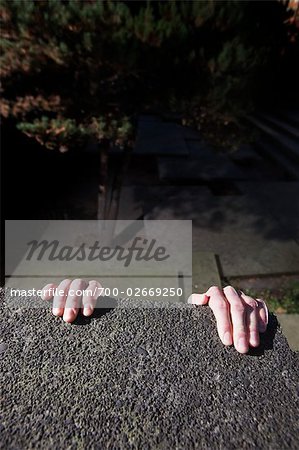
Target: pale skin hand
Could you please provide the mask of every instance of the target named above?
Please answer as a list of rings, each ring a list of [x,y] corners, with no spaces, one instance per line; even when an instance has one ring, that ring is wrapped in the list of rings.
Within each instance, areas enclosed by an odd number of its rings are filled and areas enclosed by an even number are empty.
[[[213,286],[204,294],[193,294],[189,297],[188,302],[197,305],[204,305],[208,304],[212,310],[216,320],[218,333],[221,340],[224,345],[234,345],[236,349],[239,353],[247,353],[250,347],[258,347],[260,343],[259,333],[262,333],[266,331],[268,320],[268,312],[267,307],[264,301],[260,299],[255,299],[246,295],[242,292],[238,293],[232,286],[228,286],[223,289]]]
[[[81,309],[84,316],[88,317],[93,314],[97,298],[101,295],[102,287],[98,281],[94,280],[88,282],[82,279],[74,279],[76,280],[64,279],[59,285],[49,284],[42,288],[42,298],[45,300],[53,300],[52,313],[56,316],[63,317],[63,321],[71,323],[75,320],[80,310]],[[85,291],[84,295],[76,295],[76,290],[79,293]],[[56,289],[56,295],[54,295]]]
[[[253,298],[246,295],[242,292],[238,293],[232,286],[228,286],[223,289],[213,286],[207,290],[205,294],[192,294],[189,298],[187,302],[196,305],[208,305],[212,310],[216,320],[218,333],[221,340],[224,345],[234,345],[237,351],[241,353],[247,353],[250,347],[258,347],[260,343],[259,333],[262,333],[266,331],[268,320],[268,310],[263,300]],[[101,295],[102,287],[98,281],[94,280],[88,282],[81,279],[77,279],[73,280],[65,279],[58,285],[52,284],[44,285],[42,297],[45,300],[53,300],[52,314],[62,317],[65,322],[73,322],[76,318],[80,310],[82,310],[83,315],[88,317],[93,314],[97,298]],[[73,295],[78,290],[87,292],[83,295]],[[53,297],[53,292],[56,288],[58,294]]]

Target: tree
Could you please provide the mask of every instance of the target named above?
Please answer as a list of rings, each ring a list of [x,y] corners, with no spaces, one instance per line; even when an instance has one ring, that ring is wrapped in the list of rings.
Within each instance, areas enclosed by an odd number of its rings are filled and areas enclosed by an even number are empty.
[[[186,118],[186,123],[196,124],[200,121],[199,106],[206,105],[215,113],[225,111],[236,117],[252,106],[252,101],[259,92],[257,81],[261,70],[278,61],[282,50],[288,46],[290,29],[298,39],[292,24],[286,20],[293,14],[288,9],[288,2],[261,2],[239,1],[216,2],[209,0],[205,2],[173,1],[122,2],[94,0],[3,0],[1,12],[1,116],[15,118],[17,128],[49,149],[57,149],[63,152],[90,139],[114,145],[129,146],[133,143],[137,116],[142,111],[154,108],[179,109]]]

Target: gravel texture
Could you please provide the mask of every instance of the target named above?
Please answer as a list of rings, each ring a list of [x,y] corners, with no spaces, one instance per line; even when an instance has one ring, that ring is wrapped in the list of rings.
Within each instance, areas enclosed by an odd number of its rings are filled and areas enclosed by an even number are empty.
[[[1,301],[1,333],[0,344],[1,380],[0,447],[7,449],[125,449],[129,448],[148,449],[299,449],[298,422],[298,393],[299,354],[291,351],[277,324],[275,317],[271,315],[268,331],[263,337],[261,347],[248,355],[240,355],[232,348],[225,348],[218,338],[213,317],[209,308],[180,304],[174,305],[143,302],[143,308],[133,308],[137,305],[131,300],[120,300],[112,305],[108,303],[90,319],[82,318],[72,325],[52,316],[48,308],[25,309],[16,304],[6,295]]]

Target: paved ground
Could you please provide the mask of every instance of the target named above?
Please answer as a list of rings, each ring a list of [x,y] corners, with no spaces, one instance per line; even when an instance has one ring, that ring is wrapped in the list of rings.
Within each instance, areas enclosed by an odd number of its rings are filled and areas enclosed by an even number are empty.
[[[126,175],[120,197],[118,219],[193,219],[193,251],[217,254],[221,277],[235,277],[266,276],[299,273],[299,213],[298,208],[299,182],[289,178],[279,166],[261,152],[253,145],[244,145],[234,153],[220,153],[211,148],[196,131],[185,128],[174,123],[164,122],[158,116],[145,116],[140,118],[138,138],[129,169]],[[208,272],[203,265],[202,273]]]
[[[289,182],[274,183],[270,182],[258,183],[237,183],[241,195],[214,195],[207,186],[188,186],[184,185],[176,186],[142,186],[138,185],[124,186],[122,190],[119,214],[120,219],[180,220],[193,219],[193,251],[208,252],[218,255],[223,275],[227,277],[240,277],[261,276],[277,274],[299,273],[299,246],[296,240],[298,233],[298,224],[297,203],[295,193],[299,193],[299,183]]]
[[[1,449],[43,448],[60,449],[94,448],[191,449],[249,449],[253,448],[294,449],[299,447],[298,424],[298,389],[299,355],[290,350],[273,316],[268,333],[263,338],[261,349],[250,355],[239,355],[233,348],[225,349],[217,337],[214,320],[209,309],[205,307],[197,308],[183,304],[153,308],[150,302],[143,303],[144,308],[131,308],[136,304],[122,299],[114,310],[97,311],[97,317],[80,321],[75,325],[68,325],[53,317],[48,310],[39,308],[26,310],[12,304],[10,298],[1,301],[1,339],[0,350],[2,395],[1,406]]]
[[[278,317],[282,330],[286,337],[288,341],[289,347],[293,350],[299,351],[299,336],[298,332],[299,314],[279,314]]]

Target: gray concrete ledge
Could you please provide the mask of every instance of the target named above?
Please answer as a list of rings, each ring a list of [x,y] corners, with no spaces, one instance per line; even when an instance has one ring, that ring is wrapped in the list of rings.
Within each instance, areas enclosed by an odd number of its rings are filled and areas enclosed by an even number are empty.
[[[269,330],[263,337],[261,347],[247,355],[240,355],[232,348],[224,348],[218,338],[210,308],[176,304],[143,303],[144,308],[131,308],[137,304],[129,300],[120,300],[114,310],[97,310],[96,317],[89,319],[81,319],[74,325],[66,324],[51,315],[49,310],[44,308],[28,309],[13,306],[8,296],[1,302],[1,336],[0,351],[2,396],[1,405],[1,448],[10,449],[38,448],[43,449],[81,448],[96,449],[241,449],[294,449],[299,447],[298,427],[298,388],[299,354],[291,351],[277,323],[276,318],[271,315]]]

